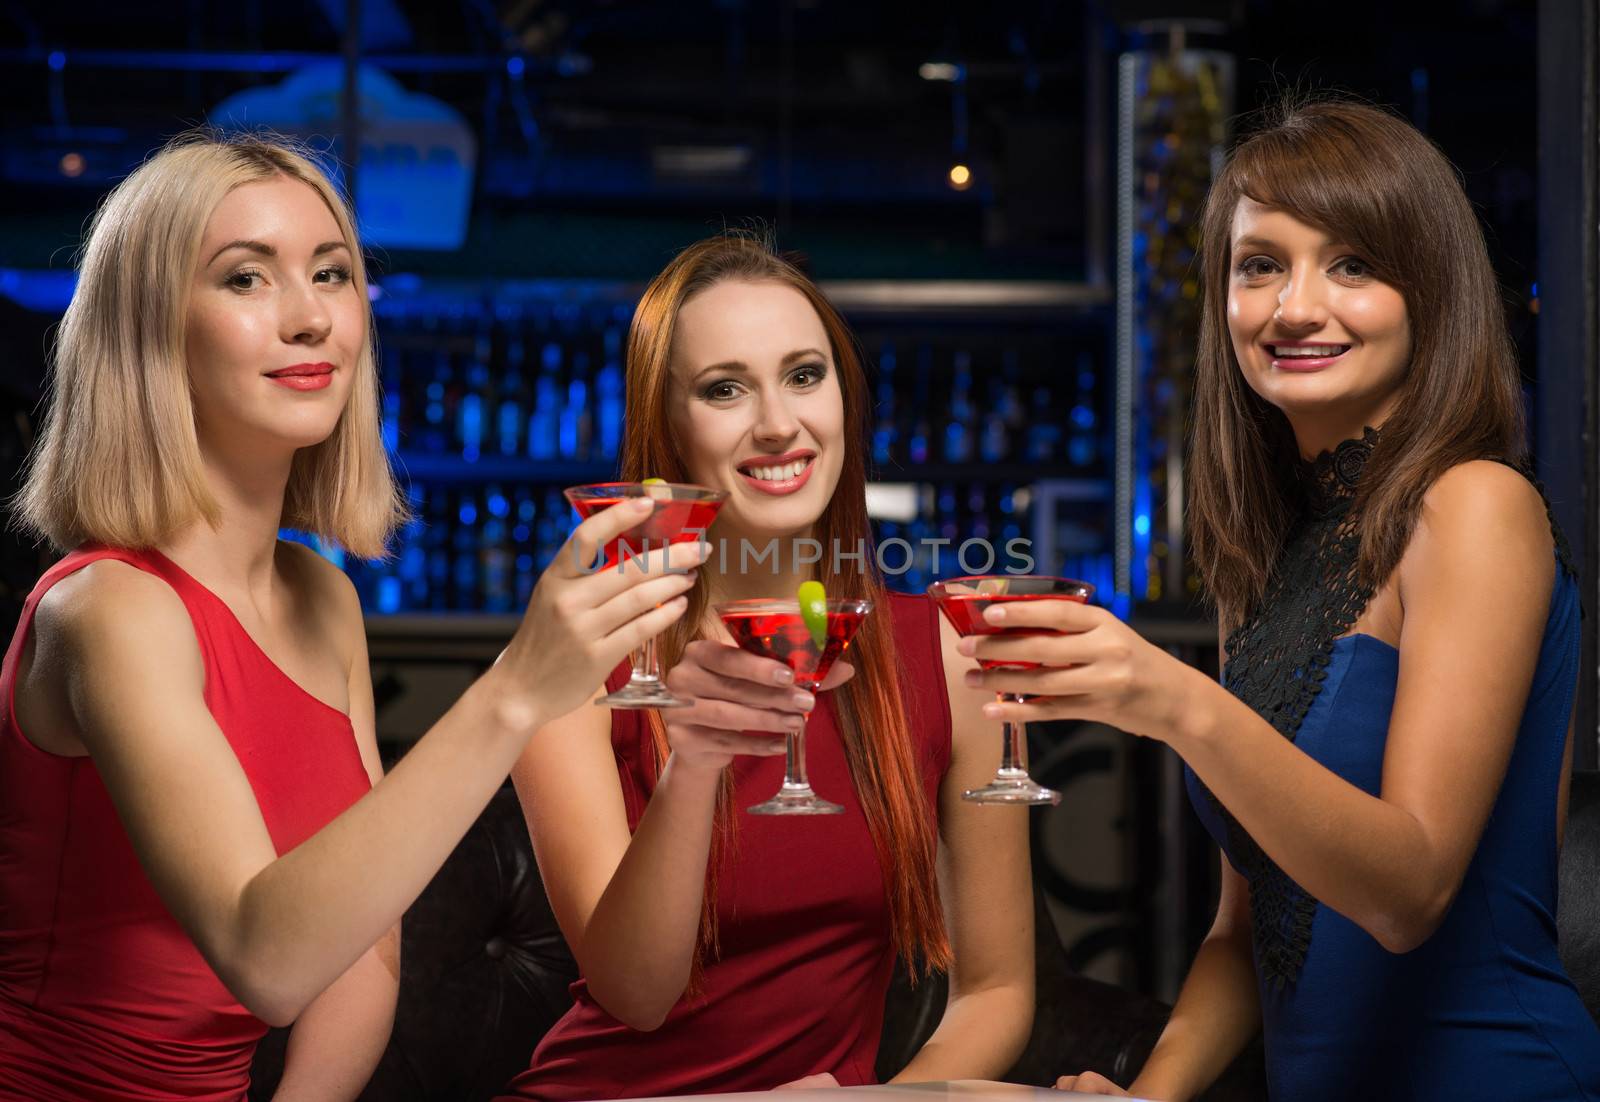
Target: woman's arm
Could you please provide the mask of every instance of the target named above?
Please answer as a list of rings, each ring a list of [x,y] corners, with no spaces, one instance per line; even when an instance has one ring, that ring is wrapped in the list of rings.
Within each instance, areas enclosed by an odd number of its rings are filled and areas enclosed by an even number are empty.
[[[244,772],[204,703],[204,670],[191,621],[175,593],[159,580],[118,561],[98,562],[56,586],[39,607],[37,661],[59,661],[68,709],[155,889],[224,983],[246,1007],[270,1024],[288,1024],[392,927],[471,825],[536,727],[578,705],[629,650],[682,614],[689,576],[633,570],[583,575],[578,563],[593,561],[595,548],[637,521],[639,512],[620,504],[584,522],[539,583],[520,630],[503,656],[378,785],[306,842],[278,857]],[[667,552],[679,567],[697,564],[703,547],[688,543]]]
[[[783,665],[713,641],[697,641],[667,677],[671,690],[694,704],[664,713],[672,751],[636,830],[630,835],[611,739],[610,711],[590,705],[544,728],[529,743],[512,773],[553,911],[597,1002],[620,1021],[640,1031],[658,1028],[686,989],[698,940],[715,805],[723,768],[738,754],[782,754],[785,742],[742,732],[782,732],[801,722],[813,699],[793,688],[791,672]],[[847,668],[824,683],[828,688],[845,680]]]
[[[1076,714],[1169,742],[1272,859],[1313,897],[1354,921],[1392,952],[1406,952],[1430,937],[1455,897],[1501,785],[1532,681],[1554,577],[1550,532],[1542,502],[1527,481],[1499,464],[1474,462],[1452,469],[1427,493],[1417,530],[1397,572],[1403,614],[1398,685],[1386,745],[1381,792],[1371,796],[1313,760],[1232,695],[1143,640],[1101,610],[1048,602],[1006,606],[999,622],[1056,628],[1077,634],[1019,640],[991,637],[976,644],[990,656],[1039,652],[1056,670],[987,673],[978,680],[988,688],[1052,694],[1056,700],[990,708],[1019,720]]]
[[[1164,1102],[1186,1102],[1215,1081],[1260,1029],[1260,1003],[1252,954],[1248,883],[1223,857],[1222,862],[1222,888],[1216,920],[1193,961],[1172,1014],[1141,1072],[1124,1092],[1096,1074],[1062,1077],[1057,1087],[1089,1093],[1123,1094]]]
[[[294,1024],[289,1037],[284,1070],[272,1102],[323,1102],[355,1098],[366,1085],[382,1056],[392,1030],[399,985],[400,926],[396,925],[307,1007]],[[383,774],[375,734],[375,711],[363,619],[356,594],[343,573],[308,551],[305,556],[325,580],[322,587],[329,605],[337,609],[338,629],[352,642],[348,681],[350,720],[370,783],[377,785]]]
[[[939,880],[953,952],[947,1006],[935,1032],[893,1082],[997,1079],[1013,1065],[1027,1043],[1034,1013],[1034,908],[1026,808],[978,805],[961,799],[962,790],[982,787],[993,774],[999,743],[999,726],[982,715],[984,695],[964,687],[962,676],[972,663],[955,650],[956,632],[939,617],[952,725],[951,763],[940,788]]]

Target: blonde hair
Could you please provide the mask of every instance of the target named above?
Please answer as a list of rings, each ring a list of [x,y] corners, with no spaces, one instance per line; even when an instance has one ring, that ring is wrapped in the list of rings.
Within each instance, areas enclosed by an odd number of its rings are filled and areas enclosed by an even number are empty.
[[[126,548],[153,547],[199,518],[217,526],[221,511],[203,476],[185,353],[186,313],[203,234],[210,216],[225,196],[240,185],[283,176],[305,183],[322,196],[352,254],[352,284],[366,309],[367,283],[354,221],[341,196],[306,153],[281,138],[194,132],[174,140],[113,189],[94,217],[80,255],[78,285],[58,330],[53,352],[44,424],[14,504],[21,525],[66,551],[88,541]],[[370,314],[347,405],[329,438],[295,453],[280,523],[331,539],[361,558],[382,558],[388,538],[408,514],[380,440],[378,382]]]

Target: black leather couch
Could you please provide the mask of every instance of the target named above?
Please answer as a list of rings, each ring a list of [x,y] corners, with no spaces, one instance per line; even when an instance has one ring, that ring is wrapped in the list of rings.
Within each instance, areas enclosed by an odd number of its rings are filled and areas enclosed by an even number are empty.
[[[538,1038],[571,1006],[567,991],[577,969],[550,911],[514,792],[505,788],[495,798],[403,920],[401,993],[392,1040],[362,1098],[371,1102],[469,1102],[490,1097],[527,1063]],[[1125,1083],[1138,1071],[1164,1025],[1170,1009],[1165,1004],[1073,974],[1040,900],[1036,924],[1037,1008],[1032,1038],[1007,1080],[1048,1086],[1061,1074],[1092,1068]],[[942,977],[912,987],[902,972],[896,976],[887,1001],[877,1072],[885,1080],[905,1065],[938,1024],[947,990]],[[1246,1053],[1209,1097],[1221,1102],[1265,1099],[1259,1047]],[[275,1030],[263,1041],[255,1061],[251,1099],[267,1102],[281,1074],[286,1031]]]
[[[566,991],[577,970],[548,907],[514,792],[501,790],[405,918],[401,994],[393,1038],[363,1098],[372,1102],[471,1102],[489,1097],[526,1064],[536,1041],[571,1005]],[[1142,1065],[1164,1024],[1170,1008],[1158,1002],[1072,973],[1041,902],[1036,923],[1037,1008],[1033,1032],[1025,1052],[1006,1079],[1045,1086],[1062,1073],[1090,1068],[1126,1084]],[[1575,775],[1561,870],[1560,932],[1563,957],[1591,1012],[1600,1022],[1600,772]],[[946,991],[942,979],[911,986],[902,974],[897,976],[888,999],[876,1072],[885,1080],[907,1063],[938,1023]],[[1260,1043],[1255,1044],[1206,1097],[1214,1102],[1243,1102],[1266,1099]],[[266,1101],[281,1074],[285,1031],[272,1031],[257,1053],[251,1098]]]
[[[1600,1024],[1600,772],[1582,772],[1573,774],[1565,836],[1560,863],[1558,934],[1562,960],[1592,1017]]]

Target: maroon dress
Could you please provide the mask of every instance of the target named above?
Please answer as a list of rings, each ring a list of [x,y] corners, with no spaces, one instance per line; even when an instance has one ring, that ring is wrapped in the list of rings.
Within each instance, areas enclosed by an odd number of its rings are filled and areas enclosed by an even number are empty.
[[[46,572],[28,598],[0,673],[0,1095],[0,1102],[154,1102],[160,1100],[243,1102],[255,1047],[268,1027],[236,1001],[162,902],[145,874],[91,757],[50,754],[29,742],[15,719],[14,696],[18,662],[40,599],[55,583],[99,559],[118,559],[160,578],[175,590],[190,614],[205,669],[204,701],[242,765],[276,850],[281,854],[297,846],[371,788],[348,716],[307,693],[260,650],[225,603],[167,558],[154,551],[132,552],[100,548],[75,551]]]
[[[750,816],[743,810],[775,793],[782,780],[783,758],[743,756],[734,760],[736,840],[721,868],[717,904],[722,953],[705,961],[702,994],[680,999],[659,1030],[641,1033],[621,1024],[594,1001],[582,977],[570,988],[576,1004],[543,1038],[528,1069],[510,1084],[501,1099],[573,1100],[761,1090],[812,1074],[831,1072],[843,1086],[872,1083],[886,994],[894,962],[887,900],[878,854],[851,780],[830,693],[822,693],[807,730],[809,775],[818,795],[844,805],[843,815],[798,818]],[[940,783],[950,759],[951,728],[935,604],[926,598],[893,595],[871,615],[891,620],[901,692],[932,821]],[[636,828],[653,786],[654,758],[644,712],[613,711],[612,740],[631,830]],[[607,682],[614,691],[628,678],[625,664]]]

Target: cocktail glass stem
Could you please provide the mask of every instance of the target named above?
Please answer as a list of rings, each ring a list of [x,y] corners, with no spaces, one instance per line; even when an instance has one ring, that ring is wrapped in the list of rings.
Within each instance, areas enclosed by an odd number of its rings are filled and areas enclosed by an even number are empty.
[[[996,775],[998,781],[1024,781],[1028,779],[1026,737],[1026,725],[1006,720],[1003,724],[1003,743],[1001,763]],[[1027,698],[1022,694],[1001,692],[996,694],[997,701],[1003,704],[1008,702],[1021,703]]]
[[[806,745],[805,728],[803,724],[800,729],[786,732],[786,758],[783,788],[784,793],[814,795],[809,782],[806,765]],[[802,719],[802,724],[809,721],[809,712]]]
[[[806,761],[806,724],[809,720],[809,713],[805,713],[800,730],[786,731],[786,749],[785,772],[780,791],[766,801],[748,809],[751,813],[761,815],[791,815],[840,814],[845,810],[842,806],[818,797],[809,783]]]
[[[1002,723],[1003,740],[1001,762],[993,779],[981,789],[963,791],[963,799],[973,802],[991,804],[1057,804],[1060,799],[1059,793],[1038,784],[1030,778],[1027,767],[1026,724],[1007,720]],[[1027,697],[1023,694],[1001,692],[995,695],[1001,704],[1026,702]]]

